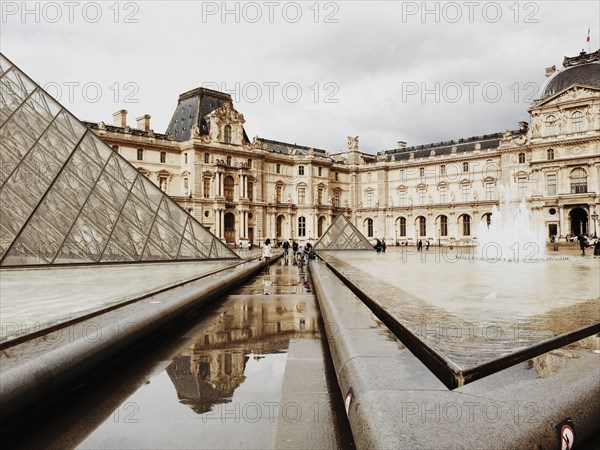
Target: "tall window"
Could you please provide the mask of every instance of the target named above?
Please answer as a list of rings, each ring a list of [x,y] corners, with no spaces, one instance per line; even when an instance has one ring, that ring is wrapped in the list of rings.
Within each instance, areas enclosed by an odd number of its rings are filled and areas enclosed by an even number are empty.
[[[578,111],[577,111],[573,113],[571,117],[572,127],[573,132],[579,132],[583,130],[583,116],[582,112]]]
[[[446,165],[444,164],[443,163],[440,167],[440,174],[441,176],[445,176],[446,174]]]
[[[469,172],[469,163],[467,162],[463,162],[463,172]]]
[[[278,185],[277,187],[276,185],[276,203],[282,203],[282,186]]]
[[[420,206],[425,204],[426,190],[425,188],[419,188],[418,191],[418,196]]]
[[[419,176],[422,178],[426,177],[425,176],[425,169],[424,167],[420,167],[419,170]]]
[[[232,164],[232,158],[231,156],[227,156],[226,160],[226,164],[229,166],[233,165]]]
[[[166,163],[166,152],[160,152],[160,162],[162,163]]]
[[[401,217],[399,221],[399,233],[401,237],[405,237],[406,235],[406,218],[402,217]]]
[[[338,191],[334,192],[333,205],[335,207],[339,207],[340,201],[340,193],[341,192]]]
[[[247,162],[247,167],[250,168],[252,167],[253,160],[252,159],[248,159]]]
[[[582,168],[577,168],[572,170],[570,175],[571,183],[571,193],[574,194],[583,193],[587,193],[587,172]]]
[[[319,177],[322,176],[322,167],[318,167],[318,175]]]
[[[422,216],[421,215],[418,219],[419,227],[419,236],[426,236],[427,232],[426,227],[426,218]]]
[[[205,164],[209,164],[210,158],[210,157],[209,153],[204,153],[204,162]]]
[[[464,185],[461,185],[462,199],[463,202],[468,202],[470,199],[470,185],[466,184],[462,184]]]
[[[525,162],[525,153],[519,153],[518,156],[518,160],[519,164],[524,164]]]
[[[486,182],[485,185],[485,199],[489,201],[492,200],[494,200],[494,192],[495,194],[494,183],[492,182]]]
[[[234,200],[234,190],[235,182],[233,177],[231,176],[226,176],[224,180],[224,192],[226,200],[230,202]]]
[[[304,175],[305,173],[304,166],[299,166],[298,169],[298,175]]]
[[[337,172],[335,172],[334,177],[335,181],[339,181],[339,173]]]
[[[553,196],[557,195],[557,174],[555,173],[550,173],[546,175],[547,193],[548,196]]]
[[[522,176],[518,178],[517,183],[518,181],[518,198],[522,199],[526,196],[527,190],[527,177]]]
[[[323,205],[323,189],[321,188],[319,188],[317,192],[317,204],[321,205],[322,203]]]
[[[211,179],[207,177],[206,176],[203,180],[203,197],[205,198],[209,198],[210,196],[210,191]]]
[[[547,159],[550,160],[554,160],[555,156],[555,154],[554,149],[548,149],[547,152]]]
[[[441,216],[440,217],[440,236],[447,236],[448,234],[448,217],[444,215],[443,215]]]
[[[231,126],[229,125],[225,125],[224,130],[224,142],[228,144],[231,143]]]
[[[366,218],[367,236],[368,237],[373,237],[374,233],[373,228],[373,220],[370,218],[368,218],[367,220]]]
[[[279,238],[282,236],[283,224],[284,216],[282,215],[278,215],[276,221],[276,237]]]
[[[301,237],[305,237],[306,235],[306,218],[303,216],[302,216],[298,218],[298,236]]]
[[[405,206],[406,204],[406,192],[407,191],[403,190],[399,192],[399,200],[400,206]]]
[[[276,173],[279,173],[277,174],[281,173],[281,164],[277,163],[276,166]]]
[[[402,182],[406,181],[405,171],[406,170],[402,169],[400,171],[400,181]]]
[[[137,159],[138,161],[142,161],[143,160],[144,150],[140,148],[138,148],[137,151]]]
[[[306,188],[302,187],[299,187],[298,190],[298,204],[300,205],[304,205],[306,201]]]
[[[556,134],[556,117],[553,115],[549,115],[546,119],[546,134],[548,135],[552,135]]]
[[[369,208],[373,207],[373,200],[374,194],[372,190],[368,190],[370,191],[366,191],[366,199],[367,207]]]
[[[253,181],[248,181],[247,184],[247,195],[248,199],[252,201],[253,199]]]
[[[471,218],[470,216],[466,214],[462,216],[462,220],[463,236],[470,236],[471,232]]]
[[[167,177],[159,177],[159,186],[162,191],[166,193],[167,191]]]
[[[446,186],[441,186],[439,187],[440,197],[440,203],[446,203],[447,201],[447,197],[448,187]]]
[[[184,153],[184,164],[188,164],[188,153],[186,153],[188,152]]]

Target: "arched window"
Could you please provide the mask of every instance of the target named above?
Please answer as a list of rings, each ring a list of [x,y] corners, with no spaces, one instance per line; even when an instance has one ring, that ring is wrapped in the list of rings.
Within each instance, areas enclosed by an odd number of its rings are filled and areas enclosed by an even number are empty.
[[[234,198],[234,188],[235,182],[233,177],[231,176],[226,176],[224,180],[224,192],[226,200],[231,202]]]
[[[547,152],[547,160],[553,160],[555,158],[555,154],[554,149],[548,149]]]
[[[524,164],[525,162],[525,153],[519,153],[518,156],[518,160],[519,164]]]
[[[373,220],[370,218],[369,218],[365,220],[366,227],[367,237],[373,237],[374,232],[373,227]]]
[[[545,126],[546,124],[546,134],[548,135],[552,135],[556,134],[556,117],[553,115],[549,115],[546,119]]]
[[[400,171],[400,181],[404,182],[405,180],[406,182],[405,172],[404,168],[403,170],[402,168]]]
[[[583,193],[587,193],[587,172],[582,168],[577,168],[572,170],[570,174],[571,184],[571,193],[574,194]]]
[[[226,164],[229,166],[233,165],[232,164],[232,158],[231,156],[227,156],[226,159]]]
[[[140,148],[138,148],[137,151],[137,159],[138,161],[142,161],[143,160],[144,150]]]
[[[578,132],[583,131],[583,116],[582,112],[578,111],[576,111],[571,115],[572,129],[573,132]]]
[[[469,172],[469,163],[467,162],[463,162],[463,172]]]
[[[306,235],[306,218],[303,216],[302,216],[298,218],[298,236],[301,237],[305,237]]]
[[[401,237],[405,237],[406,235],[406,222],[407,224],[406,218],[402,217],[399,220],[399,234]]]
[[[419,236],[426,236],[427,232],[426,225],[426,218],[422,216],[421,215],[418,219],[419,232]]]
[[[441,216],[440,217],[440,236],[447,236],[448,234],[448,217],[444,215],[443,215]]]
[[[491,224],[492,213],[487,213],[483,215],[482,220],[483,222],[484,220],[488,228],[489,228]]]
[[[160,162],[162,163],[166,163],[166,152],[160,152]],[[187,153],[186,156],[187,158]]]
[[[228,143],[227,144],[231,143],[231,126],[229,125],[225,125],[224,130],[224,143]]]
[[[462,232],[463,236],[470,236],[471,234],[471,218],[469,215],[465,214],[461,216],[462,226]]]

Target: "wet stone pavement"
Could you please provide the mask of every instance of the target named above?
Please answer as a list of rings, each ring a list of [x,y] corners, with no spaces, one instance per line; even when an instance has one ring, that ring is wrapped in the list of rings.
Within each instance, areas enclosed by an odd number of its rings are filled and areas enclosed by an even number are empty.
[[[139,348],[122,363],[117,363],[95,379],[91,379],[67,395],[57,411],[33,419],[37,430],[35,438],[24,434],[9,439],[16,447],[83,448],[350,448],[353,443],[329,354],[318,306],[306,268],[286,264],[282,258],[248,282],[238,287],[206,311],[172,327],[166,333]]]

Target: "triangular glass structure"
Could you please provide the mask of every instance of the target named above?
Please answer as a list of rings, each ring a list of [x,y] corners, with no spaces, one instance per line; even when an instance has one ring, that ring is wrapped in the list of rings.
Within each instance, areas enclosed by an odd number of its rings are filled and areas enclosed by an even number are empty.
[[[319,240],[314,247],[315,251],[346,250],[368,250],[373,251],[373,246],[368,240],[350,221],[344,214],[339,214],[334,220],[330,226]]]
[[[239,257],[117,153],[113,151],[92,132],[7,59],[0,53],[0,226],[0,266],[117,262],[224,259],[231,259]]]

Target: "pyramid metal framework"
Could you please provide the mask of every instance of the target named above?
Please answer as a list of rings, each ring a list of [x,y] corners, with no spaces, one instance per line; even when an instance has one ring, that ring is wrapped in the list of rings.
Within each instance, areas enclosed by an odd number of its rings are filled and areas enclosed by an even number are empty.
[[[0,266],[150,261],[231,259],[239,257],[117,153],[113,151],[71,114],[0,53]]]
[[[336,217],[330,226],[319,240],[314,247],[315,251],[344,250],[368,250],[373,251],[373,247],[366,237],[355,227],[345,215],[341,214]]]

